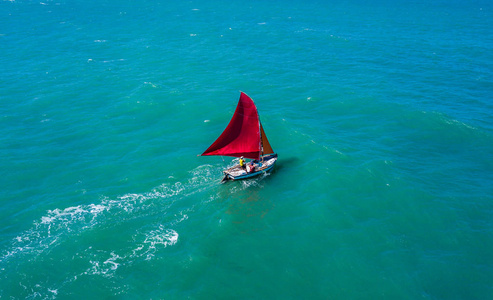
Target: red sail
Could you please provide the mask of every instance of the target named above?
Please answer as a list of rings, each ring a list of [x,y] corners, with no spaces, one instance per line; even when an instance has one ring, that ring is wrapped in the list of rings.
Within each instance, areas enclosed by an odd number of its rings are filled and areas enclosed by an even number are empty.
[[[269,142],[263,129],[262,123],[261,125],[260,123],[261,132],[262,146],[263,148],[262,155],[269,154],[273,154],[274,152]]]
[[[242,92],[234,114],[230,122],[224,131],[219,137],[202,155],[217,155],[238,157],[243,156],[246,158],[255,159],[259,159],[261,150],[260,124],[256,107],[252,99],[244,93]]]

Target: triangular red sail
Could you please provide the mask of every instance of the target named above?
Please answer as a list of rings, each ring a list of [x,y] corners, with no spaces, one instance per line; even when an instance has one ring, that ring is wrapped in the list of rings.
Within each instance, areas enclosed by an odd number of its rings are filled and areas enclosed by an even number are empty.
[[[266,154],[270,154],[274,153],[274,152],[269,142],[263,129],[263,127],[261,123],[260,124],[261,132],[262,146],[263,148],[262,155]]]
[[[217,155],[238,157],[243,156],[246,158],[255,159],[259,159],[261,150],[260,131],[260,126],[259,119],[256,107],[252,99],[244,93],[242,92],[233,117],[224,131],[219,137],[202,155]]]

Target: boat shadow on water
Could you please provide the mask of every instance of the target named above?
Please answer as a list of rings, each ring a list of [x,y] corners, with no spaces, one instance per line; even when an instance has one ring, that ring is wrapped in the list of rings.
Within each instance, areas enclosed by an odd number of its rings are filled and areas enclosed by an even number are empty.
[[[287,169],[292,169],[293,167],[297,167],[297,166],[301,160],[297,157],[286,157],[288,158],[278,159],[278,160],[275,167],[274,168],[271,173],[275,172],[279,172],[280,170]]]

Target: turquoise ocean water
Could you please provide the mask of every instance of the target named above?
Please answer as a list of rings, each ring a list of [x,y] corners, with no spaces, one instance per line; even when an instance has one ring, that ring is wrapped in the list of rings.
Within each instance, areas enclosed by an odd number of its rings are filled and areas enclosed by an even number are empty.
[[[377,1],[212,1],[18,0],[0,2],[0,299],[477,299],[493,299],[493,2],[485,0]],[[197,157],[217,138],[230,120],[242,90],[255,99],[265,131],[280,158],[273,173],[253,180],[220,184],[222,169],[231,164],[231,158]]]

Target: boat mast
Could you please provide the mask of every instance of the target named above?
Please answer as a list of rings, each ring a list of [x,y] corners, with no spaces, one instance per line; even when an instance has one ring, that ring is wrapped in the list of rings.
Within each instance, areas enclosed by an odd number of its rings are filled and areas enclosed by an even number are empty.
[[[258,109],[257,108],[257,112],[259,127],[258,126],[259,133],[259,137],[260,155],[261,160],[263,163],[263,151],[264,153],[263,147],[263,143],[261,125],[260,117],[258,113]],[[256,108],[256,105],[255,106]]]
[[[262,134],[261,130],[260,119],[259,121],[259,129],[260,145],[260,156],[262,163],[263,161],[263,154],[264,150],[263,149]]]

